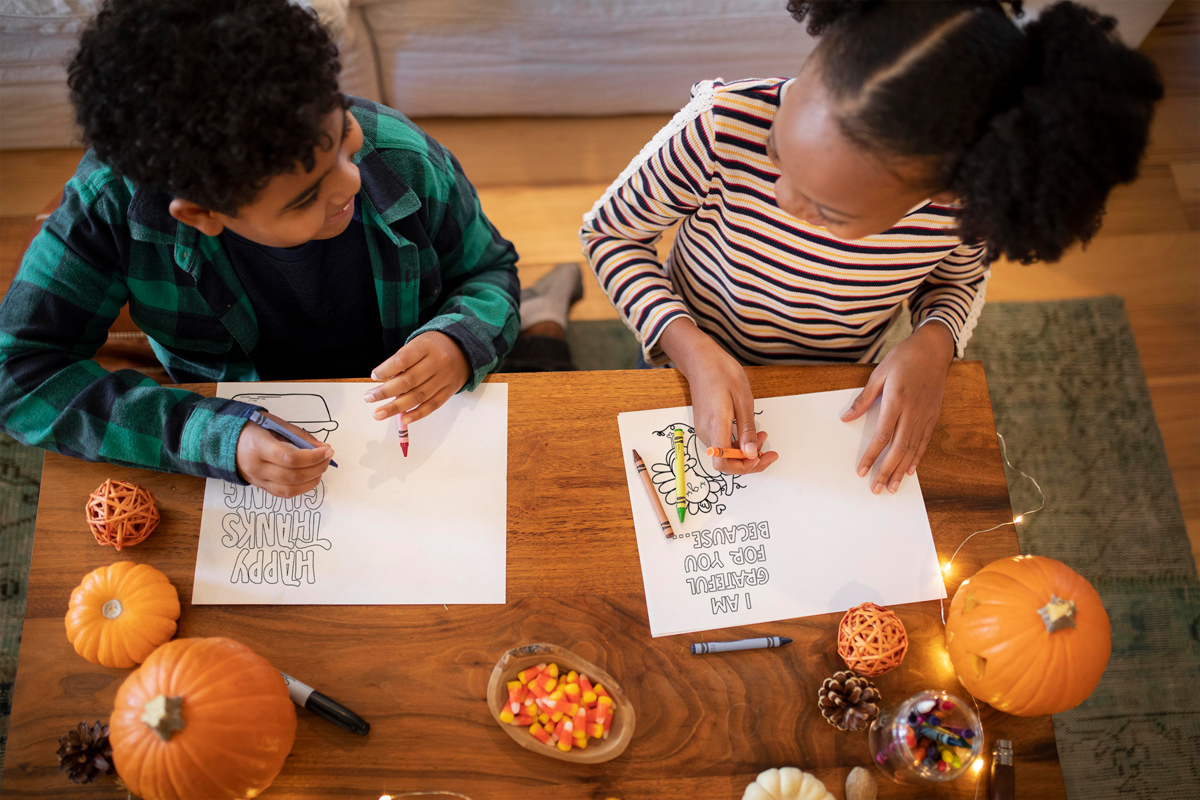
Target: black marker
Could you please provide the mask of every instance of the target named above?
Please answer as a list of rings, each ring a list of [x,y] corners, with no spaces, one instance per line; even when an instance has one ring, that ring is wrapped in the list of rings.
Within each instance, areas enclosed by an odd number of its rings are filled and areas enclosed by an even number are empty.
[[[291,676],[281,672],[289,691],[289,696],[294,703],[331,722],[357,735],[364,736],[369,732],[370,724],[353,712]]]

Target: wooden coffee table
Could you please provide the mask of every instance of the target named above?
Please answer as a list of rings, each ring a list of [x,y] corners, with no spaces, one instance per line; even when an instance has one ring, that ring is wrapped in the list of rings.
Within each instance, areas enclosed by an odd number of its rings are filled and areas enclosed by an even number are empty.
[[[370,736],[358,738],[301,709],[294,750],[265,798],[376,798],[421,790],[456,791],[474,800],[620,798],[627,800],[732,800],[765,768],[792,765],[814,772],[839,799],[850,768],[870,764],[866,733],[840,733],[822,719],[814,704],[821,681],[843,666],[836,654],[837,614],[722,631],[720,638],[776,634],[795,639],[788,647],[709,657],[691,657],[686,646],[698,636],[651,638],[617,425],[618,412],[688,404],[687,384],[672,370],[492,376],[509,384],[507,604],[472,606],[190,606],[204,480],[46,456],[3,782],[5,798],[116,798],[112,783],[75,787],[57,770],[56,739],[81,720],[106,719],[126,670],[101,668],[77,656],[65,636],[63,620],[71,591],[90,569],[123,559],[149,563],[166,573],[181,593],[180,636],[230,636],[247,643],[279,668],[306,681],[371,721]],[[623,756],[595,767],[563,763],[519,748],[492,720],[484,693],[494,662],[511,646],[534,642],[558,643],[600,666],[619,680],[637,710],[637,732]],[[967,534],[1012,519],[984,372],[976,361],[952,366],[942,416],[919,473],[938,551],[944,560]],[[163,521],[147,542],[119,553],[95,544],[83,520],[87,495],[109,476],[149,487],[159,501]],[[908,629],[911,645],[903,666],[876,680],[887,703],[929,687],[961,693],[945,651],[937,601],[895,607]],[[1020,797],[1065,798],[1050,717],[1014,718],[981,705],[986,736],[1014,740]],[[748,368],[755,396],[765,397],[863,386],[869,366]],[[975,538],[957,558],[949,589],[993,559],[1018,554],[1015,533],[1010,526]],[[972,798],[976,787],[969,777],[949,786],[916,789],[896,785],[877,772],[881,798]],[[404,580],[407,564],[395,564],[395,580]],[[212,385],[190,387],[211,395]]]

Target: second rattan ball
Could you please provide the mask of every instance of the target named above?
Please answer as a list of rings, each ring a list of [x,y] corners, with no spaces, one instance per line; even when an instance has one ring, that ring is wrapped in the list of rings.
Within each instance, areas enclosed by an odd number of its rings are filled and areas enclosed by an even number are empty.
[[[124,547],[138,544],[148,537],[158,524],[160,517],[153,495],[144,487],[124,481],[108,479],[92,493],[86,506],[87,522],[97,542],[114,547],[118,552]]]
[[[906,653],[908,645],[907,633],[900,619],[888,609],[869,602],[850,609],[840,623],[838,637],[838,653],[850,669],[864,676],[871,677],[883,674],[900,665]]]

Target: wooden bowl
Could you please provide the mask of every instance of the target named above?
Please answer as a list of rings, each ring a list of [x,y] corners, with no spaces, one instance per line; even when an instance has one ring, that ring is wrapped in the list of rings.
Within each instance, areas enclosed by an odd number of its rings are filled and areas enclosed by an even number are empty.
[[[529,750],[555,759],[582,764],[596,764],[614,759],[626,749],[633,734],[636,720],[632,705],[617,682],[607,672],[568,650],[552,644],[535,643],[508,650],[496,664],[488,684],[488,705],[495,720],[516,743]],[[583,750],[575,749],[565,752],[537,740],[525,726],[513,726],[501,721],[500,714],[508,698],[507,681],[516,680],[518,672],[541,663],[556,663],[564,674],[571,670],[588,676],[593,684],[602,684],[612,698],[616,709],[608,739],[589,739],[588,747]]]

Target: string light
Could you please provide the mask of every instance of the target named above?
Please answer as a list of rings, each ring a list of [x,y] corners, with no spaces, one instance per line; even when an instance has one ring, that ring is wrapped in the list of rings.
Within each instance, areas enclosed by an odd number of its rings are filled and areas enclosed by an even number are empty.
[[[1029,511],[1016,515],[1012,521],[1001,523],[990,528],[971,533],[960,543],[951,556],[941,567],[943,574],[949,577],[953,562],[966,543],[979,534],[992,532],[1008,525],[1016,525],[1022,522],[1026,516],[1036,513],[1044,509],[1046,504],[1045,494],[1037,480],[1027,473],[1014,466],[1008,458],[1006,442],[1002,434],[997,431],[996,435],[1001,445],[1002,455],[1005,465],[1030,481],[1037,490],[1040,500],[1038,507]],[[978,800],[978,795],[984,761],[983,757],[977,757],[970,768],[976,778],[975,797]],[[946,622],[945,611],[945,598],[939,602],[941,613],[941,620],[944,627]],[[981,714],[976,698],[968,693],[978,718]]]
[[[962,549],[971,539],[980,534],[994,531],[1006,526],[1019,524],[1028,516],[1043,510],[1046,504],[1045,494],[1037,480],[1027,473],[1014,466],[1009,459],[1007,452],[1006,442],[1002,434],[997,431],[996,435],[1001,445],[1002,455],[1005,465],[1030,481],[1037,490],[1040,498],[1040,503],[1038,507],[1018,515],[1010,522],[1004,522],[987,529],[974,532],[966,537],[958,546],[950,557],[942,566],[942,571],[945,576],[950,576],[954,560]],[[944,600],[943,602],[942,622],[945,623]]]

